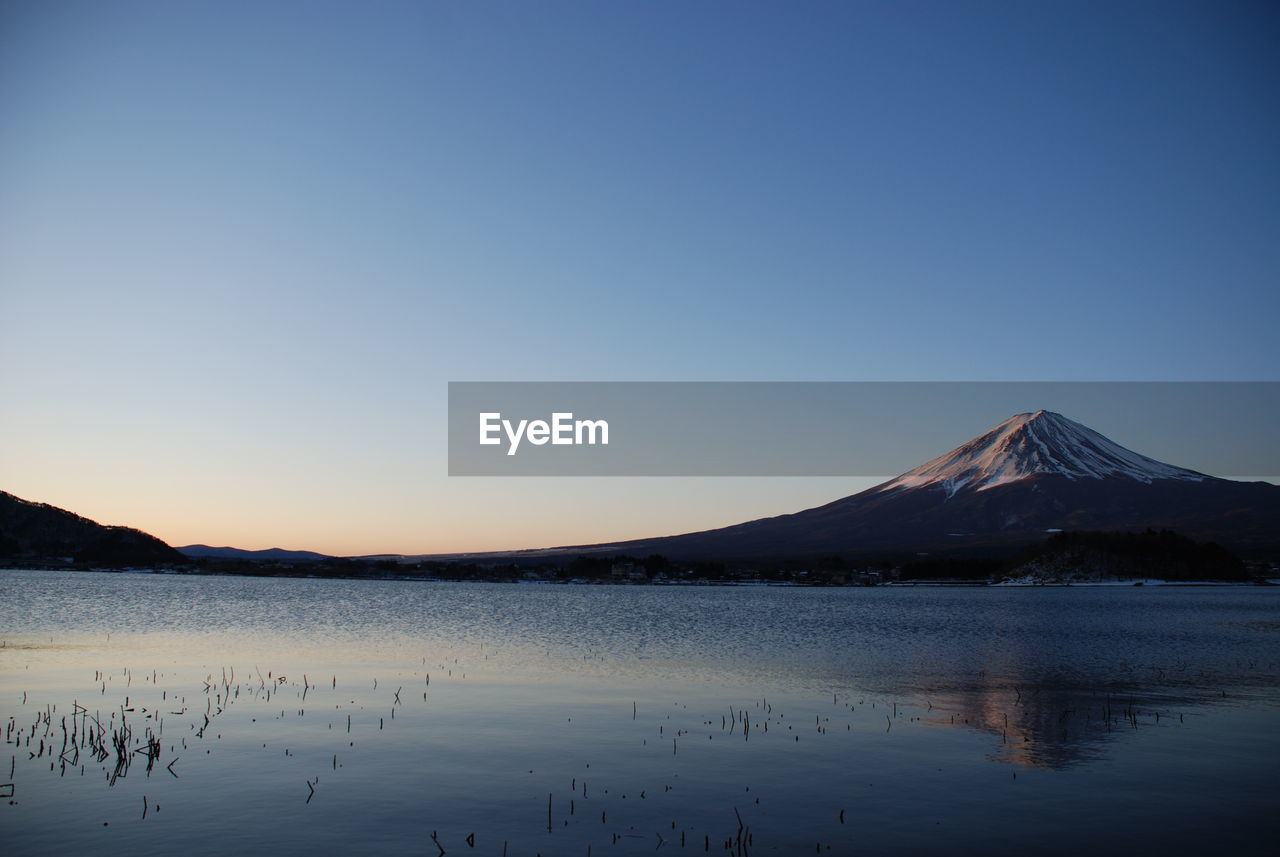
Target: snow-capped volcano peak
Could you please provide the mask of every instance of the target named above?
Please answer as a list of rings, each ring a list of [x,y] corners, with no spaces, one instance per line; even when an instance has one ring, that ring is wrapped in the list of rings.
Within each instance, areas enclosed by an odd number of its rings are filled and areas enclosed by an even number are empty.
[[[1204,474],[1160,462],[1122,447],[1092,429],[1054,412],[1041,410],[1012,416],[991,430],[945,455],[928,462],[885,484],[882,490],[938,485],[949,498],[962,489],[977,491],[1041,475],[1059,475],[1071,479],[1125,478],[1145,483],[1160,479],[1199,481],[1207,478]]]

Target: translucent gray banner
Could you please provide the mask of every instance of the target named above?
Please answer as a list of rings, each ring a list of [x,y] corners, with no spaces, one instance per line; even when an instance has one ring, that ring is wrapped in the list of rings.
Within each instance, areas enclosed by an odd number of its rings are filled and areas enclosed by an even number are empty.
[[[1144,456],[1216,476],[1273,478],[1280,474],[1277,428],[1280,424],[1280,382],[450,382],[449,387],[449,474],[458,476],[896,476],[961,445],[1016,414],[1044,410],[1057,412]]]

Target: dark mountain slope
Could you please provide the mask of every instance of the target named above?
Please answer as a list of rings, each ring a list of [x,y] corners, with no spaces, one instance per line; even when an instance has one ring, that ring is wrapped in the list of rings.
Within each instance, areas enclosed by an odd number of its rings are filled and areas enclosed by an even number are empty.
[[[1219,479],[1144,457],[1061,415],[1041,411],[1017,415],[955,450],[879,486],[814,509],[708,531],[607,545],[579,546],[565,551],[609,551],[639,555],[658,553],[675,558],[758,558],[930,551],[989,552],[1037,542],[1052,530],[1173,530],[1198,539],[1213,540],[1237,549],[1280,549],[1280,486]]]
[[[182,564],[188,561],[183,555],[159,539],[135,529],[119,526],[105,526],[51,505],[24,500],[0,490],[0,561],[17,561],[30,562],[71,560],[78,563],[109,565]]]

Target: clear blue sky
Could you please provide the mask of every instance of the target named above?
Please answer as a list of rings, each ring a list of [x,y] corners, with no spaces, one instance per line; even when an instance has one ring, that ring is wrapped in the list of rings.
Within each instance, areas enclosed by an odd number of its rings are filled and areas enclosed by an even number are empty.
[[[866,486],[853,480],[451,480],[446,477],[445,398],[447,380],[1278,380],[1280,297],[1280,8],[1273,3],[242,2],[8,2],[0,18],[0,489],[155,533],[170,542],[299,547],[343,553],[503,548],[657,535],[796,510]]]

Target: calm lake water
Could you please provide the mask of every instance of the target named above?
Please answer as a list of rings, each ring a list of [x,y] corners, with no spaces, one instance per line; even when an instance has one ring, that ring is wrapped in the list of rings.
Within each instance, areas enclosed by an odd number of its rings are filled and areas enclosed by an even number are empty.
[[[6,742],[0,777],[0,848],[11,854],[439,853],[488,855],[761,854],[1183,854],[1267,852],[1280,837],[1280,588],[851,589],[542,586],[0,571],[0,714]]]

